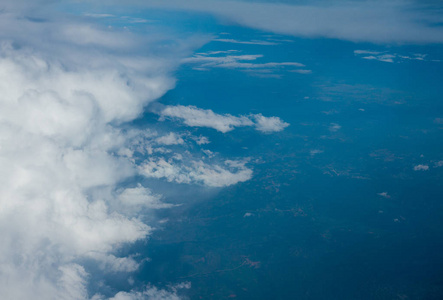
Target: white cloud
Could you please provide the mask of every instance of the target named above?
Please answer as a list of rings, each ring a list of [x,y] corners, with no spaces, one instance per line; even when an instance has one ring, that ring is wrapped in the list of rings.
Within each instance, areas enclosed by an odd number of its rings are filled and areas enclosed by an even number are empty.
[[[310,151],[310,155],[312,156],[316,156],[314,155],[322,153],[325,151],[317,149],[314,149]]]
[[[276,117],[265,117],[260,114],[256,114],[258,115],[253,115],[253,117],[255,121],[255,125],[256,129],[262,132],[267,133],[278,132],[289,126],[289,123],[283,122],[280,118]]]
[[[138,186],[133,188],[127,188],[121,191],[118,195],[118,199],[122,205],[133,208],[138,210],[142,207],[154,208],[155,209],[164,208],[168,208],[174,206],[171,204],[165,203],[161,201],[162,196],[153,194],[151,190],[142,186],[139,183]]]
[[[184,144],[184,141],[182,137],[172,132],[171,131],[168,135],[162,136],[156,139],[156,142],[160,144],[167,145],[175,145]]]
[[[206,110],[198,108],[194,106],[183,106],[179,105],[177,106],[166,106],[160,113],[161,117],[165,117],[182,119],[185,124],[192,127],[208,127],[213,128],[221,132],[225,133],[232,130],[236,127],[245,126],[252,126],[253,122],[248,118],[243,116],[241,117],[237,117],[227,114],[224,115],[216,114],[211,110]]]
[[[386,192],[383,192],[376,194],[384,198],[387,198],[388,199],[392,197]]]
[[[195,137],[194,139],[197,144],[200,145],[209,144],[210,142],[208,138],[204,136],[198,136],[200,137]]]
[[[0,229],[0,299],[7,299],[104,299],[99,295],[89,295],[87,289],[91,277],[82,261],[86,259],[92,260],[106,272],[131,272],[137,269],[140,262],[133,256],[117,257],[116,252],[122,246],[146,238],[152,230],[139,213],[150,210],[172,207],[147,187],[141,186],[121,188],[121,183],[130,180],[139,172],[148,177],[165,179],[169,181],[200,184],[213,187],[227,186],[250,179],[253,171],[242,161],[226,160],[217,164],[188,158],[178,153],[171,153],[167,146],[185,144],[183,137],[175,133],[159,137],[153,133],[144,135],[136,130],[123,130],[120,125],[133,120],[141,115],[145,106],[158,98],[174,86],[175,81],[170,74],[196,43],[178,42],[176,49],[164,47],[164,40],[134,33],[126,28],[102,27],[88,20],[111,16],[99,15],[77,18],[71,15],[61,15],[52,10],[45,14],[45,4],[53,1],[1,1],[0,6],[0,27],[9,29],[0,32],[0,166]],[[181,118],[188,126],[209,126],[225,133],[239,126],[254,126],[265,132],[280,130],[288,125],[276,117],[221,115],[192,107],[178,107],[178,112],[172,107],[168,117]],[[151,287],[144,291],[122,292],[116,294],[114,299],[178,299],[177,286],[166,291]],[[240,63],[242,68],[302,67],[299,63],[286,62],[282,63],[248,64],[261,56],[239,56],[230,63]],[[149,158],[138,167],[136,151]],[[31,16],[37,8],[40,19],[34,22]],[[206,137],[196,139],[197,144],[209,143]],[[172,161],[161,156],[173,155]]]
[[[85,286],[86,282],[87,274],[83,267],[77,264],[68,264],[60,267],[61,275],[58,281],[59,285],[63,286],[64,292],[58,295],[59,299],[87,299],[88,294]]]
[[[114,15],[110,14],[104,14],[88,13],[84,13],[83,15],[88,17],[99,18],[107,18],[114,17]]]
[[[354,54],[357,55],[362,55],[360,54],[368,55],[366,54],[373,55],[377,55],[382,53],[380,52],[369,50],[354,50]]]
[[[331,123],[329,127],[329,131],[333,132],[337,132],[338,131],[342,128],[341,125],[340,125],[336,123]]]
[[[242,116],[238,117],[227,114],[222,115],[214,113],[212,110],[201,109],[194,106],[186,106],[179,105],[175,106],[167,106],[159,112],[162,121],[165,118],[180,119],[185,124],[192,127],[207,127],[212,128],[224,133],[231,131],[236,127],[254,126],[259,131],[266,133],[276,132],[281,131],[288,126],[290,125],[277,117],[265,117],[260,114],[252,114],[248,116]]]
[[[332,3],[328,1],[300,4],[262,3],[243,1],[190,0],[186,1],[174,0],[165,1],[155,0],[132,0],[130,3],[146,6],[175,10],[187,10],[210,13],[225,20],[229,20],[241,25],[281,34],[285,34],[302,37],[322,37],[355,41],[364,41],[378,43],[443,43],[443,29],[441,25],[443,18],[438,9],[427,9],[426,4],[406,0],[390,1],[336,1]],[[114,0],[114,4],[119,2]]]
[[[403,62],[406,60],[413,60],[424,61],[427,55],[428,54],[420,54],[416,53],[409,55],[411,56],[402,55],[395,53],[393,54],[384,52],[380,52],[368,50],[355,50],[354,53],[357,56],[363,59],[372,60],[376,60],[378,61],[391,63],[398,62]]]
[[[208,70],[208,68],[218,68],[237,69],[245,71],[261,71],[266,70],[270,72],[271,70],[279,68],[291,68],[290,71],[302,73],[309,73],[309,70],[291,70],[294,68],[306,67],[302,64],[297,62],[277,62],[257,63],[256,60],[264,56],[260,54],[254,55],[232,55],[229,53],[223,57],[218,54],[226,54],[219,52],[215,52],[215,54],[205,53],[197,54],[192,57],[184,59],[182,63],[195,64],[199,66],[195,67],[199,70]]]
[[[393,55],[387,54],[383,54],[385,55],[373,56],[366,56],[362,57],[363,59],[372,60],[377,60],[379,61],[392,63],[395,61],[392,59],[396,57]]]
[[[429,170],[429,166],[427,165],[420,164],[413,167],[414,172],[415,171],[427,171]]]
[[[211,151],[206,149],[202,149],[203,154],[204,153],[210,158],[214,157],[216,154],[215,154]]]
[[[304,69],[298,69],[296,70],[291,70],[288,72],[292,72],[302,74],[311,74],[312,72],[312,70]]]
[[[139,264],[131,257],[117,257],[113,254],[123,245],[147,238],[152,228],[142,222],[136,207],[159,208],[169,207],[145,187],[119,189],[119,184],[135,175],[137,171],[132,159],[131,136],[122,131],[118,124],[132,120],[142,114],[144,106],[158,98],[175,84],[170,74],[181,58],[164,52],[165,57],[151,55],[146,49],[156,49],[156,44],[143,36],[116,29],[103,28],[69,16],[45,16],[46,21],[35,22],[23,17],[20,6],[7,5],[8,13],[0,13],[0,27],[9,29],[0,32],[0,193],[0,292],[0,299],[90,299],[86,288],[90,278],[84,266],[79,263],[83,258],[93,259],[106,270],[118,272],[135,270]]]
[[[192,161],[187,164],[184,164],[173,159],[166,160],[163,158],[152,158],[140,165],[140,171],[142,175],[151,178],[163,178],[170,182],[190,184],[201,184],[212,187],[222,187],[231,185],[249,180],[252,176],[252,170],[246,167],[244,162],[228,160],[224,162],[224,165],[208,164],[202,161]]]
[[[238,52],[242,52],[238,50],[221,50],[219,51],[210,51],[206,52],[194,53],[197,55],[202,55],[207,56],[211,55],[226,54],[232,54]]]
[[[120,292],[110,299],[108,300],[178,300],[183,299],[179,295],[179,291],[184,289],[188,289],[192,286],[189,282],[185,282],[174,286],[172,286],[167,289],[159,289],[155,287],[148,287],[143,291]]]
[[[232,39],[224,39],[216,38],[218,39],[213,39],[213,41],[228,43],[240,44],[257,45],[263,45],[267,46],[278,45],[278,43],[266,41],[255,40],[247,41],[243,41]]]
[[[414,54],[411,56],[398,55],[399,58],[410,60],[415,60],[424,61],[425,59],[428,55],[426,54]]]
[[[91,258],[97,261],[100,268],[108,272],[132,272],[136,271],[139,267],[139,263],[131,257],[117,257],[111,254],[102,253],[98,252],[92,252],[87,254],[87,257]]]

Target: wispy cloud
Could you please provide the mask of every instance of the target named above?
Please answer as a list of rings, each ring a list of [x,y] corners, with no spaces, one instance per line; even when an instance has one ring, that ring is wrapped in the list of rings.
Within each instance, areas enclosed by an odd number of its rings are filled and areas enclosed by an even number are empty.
[[[310,151],[310,155],[312,156],[316,156],[314,155],[322,153],[325,151],[317,149],[314,149]]]
[[[227,54],[232,54],[238,52],[242,52],[239,50],[224,50],[222,51],[211,51],[200,53],[196,53],[196,55],[201,55],[206,56],[210,55]]]
[[[255,40],[247,41],[243,41],[232,39],[223,39],[217,38],[212,40],[214,41],[228,43],[238,44],[257,45],[263,45],[267,46],[278,45],[278,43],[274,42],[265,41]]]
[[[99,18],[104,18],[115,17],[115,16],[111,14],[107,14],[93,13],[84,13],[83,15],[88,17]]]
[[[383,54],[385,55],[371,56],[366,56],[362,57],[363,59],[372,60],[377,60],[379,61],[392,63],[394,62],[393,58],[395,58],[395,56],[390,54]]]
[[[302,74],[311,74],[312,72],[312,70],[304,69],[297,69],[295,70],[289,70],[289,72],[292,72]]]
[[[363,59],[372,60],[376,60],[378,61],[392,63],[397,62],[401,62],[407,60],[413,60],[422,61],[426,60],[427,54],[423,54],[415,53],[408,56],[395,53],[380,52],[368,50],[355,50],[353,54]]]
[[[310,70],[302,69],[305,65],[298,62],[256,62],[264,56],[260,54],[248,55],[246,54],[242,55],[231,55],[231,52],[225,51],[215,51],[217,52],[200,53],[188,58],[184,59],[183,63],[196,65],[195,69],[202,70],[208,70],[211,68],[215,68],[238,69],[243,71],[264,72],[272,73],[273,71],[280,70],[286,70],[291,72],[295,72],[303,74],[308,74],[312,72]],[[228,54],[223,56],[218,54]]]
[[[382,53],[380,52],[368,50],[355,50],[354,53],[356,55],[377,55]]]

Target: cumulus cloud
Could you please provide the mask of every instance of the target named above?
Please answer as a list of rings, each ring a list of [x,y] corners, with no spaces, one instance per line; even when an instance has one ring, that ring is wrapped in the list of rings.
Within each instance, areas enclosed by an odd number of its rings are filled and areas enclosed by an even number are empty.
[[[169,145],[175,145],[184,144],[184,142],[183,138],[175,133],[171,132],[168,135],[162,136],[156,139],[156,142],[160,144]]]
[[[112,272],[133,272],[138,269],[140,264],[134,259],[131,257],[117,257],[111,254],[108,254],[93,252],[86,254],[86,257],[93,259],[97,262],[100,269],[105,271],[109,273]]]
[[[195,142],[199,145],[203,145],[211,143],[210,142],[208,138],[204,136],[200,136],[198,137],[194,137]]]
[[[206,109],[201,109],[194,106],[186,106],[178,105],[176,106],[167,106],[159,112],[162,120],[169,118],[182,120],[184,124],[193,127],[208,127],[224,133],[231,131],[236,127],[246,127],[244,126],[254,127],[259,131],[266,133],[276,132],[281,131],[290,124],[285,122],[278,117],[265,117],[260,114],[252,114],[248,116],[241,116],[239,117],[228,114],[223,115],[214,113],[212,110]]]
[[[146,238],[152,229],[140,219],[138,208],[165,208],[171,206],[162,202],[160,197],[142,186],[121,189],[118,184],[133,177],[138,171],[131,156],[129,136],[118,125],[132,120],[142,114],[144,106],[158,98],[175,85],[169,74],[179,62],[180,57],[174,60],[166,53],[164,58],[147,52],[147,48],[154,49],[156,44],[143,37],[124,30],[103,28],[80,18],[47,15],[37,22],[23,16],[21,2],[15,6],[3,1],[0,16],[0,27],[9,29],[0,32],[0,191],[0,245],[0,299],[89,299],[87,288],[89,277],[87,268],[78,262],[85,258],[95,260],[102,268],[116,272],[130,272],[138,268],[138,262],[131,257],[116,257],[115,253],[122,245]],[[169,145],[175,136],[168,136],[158,141]]]
[[[280,118],[276,117],[265,117],[260,114],[256,114],[258,115],[253,115],[253,117],[255,121],[255,125],[256,129],[262,132],[267,133],[278,132],[289,126],[289,123],[283,122]]]
[[[138,210],[143,207],[153,208],[157,209],[162,208],[168,208],[174,206],[172,205],[161,201],[162,197],[163,196],[159,195],[153,194],[151,190],[142,186],[141,184],[138,184],[137,187],[123,189],[118,195],[118,199],[122,205],[134,208]]]
[[[237,117],[227,114],[223,115],[217,114],[210,110],[201,109],[194,106],[186,106],[179,105],[175,106],[167,106],[160,112],[160,116],[165,119],[165,117],[182,119],[185,124],[192,127],[208,127],[213,128],[219,131],[224,133],[232,130],[236,127],[245,126],[252,126],[253,122],[249,118],[245,117]]]
[[[180,290],[188,289],[192,286],[189,282],[185,282],[174,286],[170,286],[169,288],[165,289],[159,289],[156,287],[148,287],[143,291],[120,292],[110,299],[108,300],[176,300],[183,299],[179,295]]]
[[[149,178],[163,178],[170,182],[183,183],[188,184],[192,183],[196,184],[200,184],[212,187],[222,187],[231,185],[249,180],[252,176],[252,170],[246,167],[244,162],[227,160],[222,165],[216,164],[208,164],[202,161],[198,161],[196,160],[184,163],[173,159],[156,158],[152,158],[140,165],[140,173]]]

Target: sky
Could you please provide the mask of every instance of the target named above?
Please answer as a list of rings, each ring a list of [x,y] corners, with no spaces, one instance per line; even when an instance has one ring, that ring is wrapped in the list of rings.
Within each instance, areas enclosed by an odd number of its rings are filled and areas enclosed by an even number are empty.
[[[441,253],[442,177],[443,71],[443,6],[437,1],[227,1],[218,0],[162,1],[80,1],[0,1],[0,299],[109,299],[118,300],[159,299],[273,299],[439,299],[443,294],[441,283],[443,262]]]

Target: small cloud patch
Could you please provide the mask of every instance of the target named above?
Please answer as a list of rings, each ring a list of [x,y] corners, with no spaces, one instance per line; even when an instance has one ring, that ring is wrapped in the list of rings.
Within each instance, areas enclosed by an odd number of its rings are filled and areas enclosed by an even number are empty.
[[[392,197],[386,192],[380,192],[382,193],[377,193],[377,195],[380,195],[378,196],[388,199]]]
[[[225,133],[233,130],[237,127],[254,127],[259,131],[265,133],[279,132],[290,125],[289,123],[283,121],[278,117],[266,117],[261,114],[253,114],[246,116],[235,116],[228,114],[218,114],[209,109],[203,109],[192,106],[186,106],[179,105],[175,106],[167,106],[161,111],[159,113],[161,121],[167,118],[180,120],[189,127],[205,127],[212,128],[220,132]],[[205,142],[204,138],[201,142]]]
[[[331,123],[329,127],[329,131],[334,132],[335,132],[339,131],[342,127],[342,126],[336,123]]]
[[[429,170],[429,166],[427,165],[420,164],[413,167],[414,172],[415,171],[427,171]]]
[[[427,54],[423,54],[415,53],[408,56],[409,55],[402,55],[395,53],[387,53],[386,51],[382,52],[369,50],[355,50],[354,55],[360,58],[368,60],[375,60],[383,62],[392,63],[396,62],[397,63],[403,62],[407,60],[425,61],[427,56],[429,56]]]

